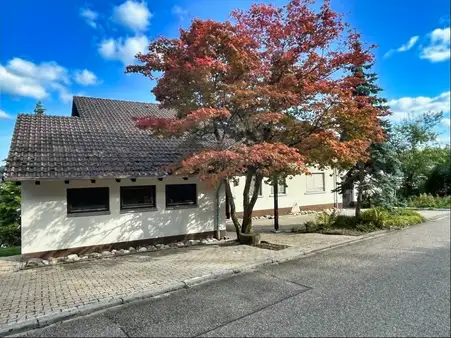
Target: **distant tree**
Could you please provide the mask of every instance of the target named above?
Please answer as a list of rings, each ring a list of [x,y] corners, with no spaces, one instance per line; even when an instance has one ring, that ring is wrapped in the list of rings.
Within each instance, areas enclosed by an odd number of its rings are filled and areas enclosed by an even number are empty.
[[[20,193],[20,186],[18,186],[13,182],[4,182],[0,184],[0,246],[9,246],[20,245],[21,200]]]
[[[400,160],[402,164],[403,178],[401,192],[405,198],[419,192],[426,179],[428,174],[440,160],[441,152],[438,147],[433,145],[438,135],[434,129],[439,123],[443,116],[443,112],[431,113],[424,113],[418,116],[409,115],[402,123],[394,128],[393,140]]]
[[[43,115],[46,110],[43,105],[41,101],[38,101],[36,104],[34,111],[35,114],[38,115]]]
[[[437,156],[438,162],[431,171],[427,174],[427,178],[425,182],[424,189],[425,192],[430,194],[443,196],[444,195],[451,195],[451,147],[447,146],[446,148],[438,149],[437,150],[442,153],[443,156]]]

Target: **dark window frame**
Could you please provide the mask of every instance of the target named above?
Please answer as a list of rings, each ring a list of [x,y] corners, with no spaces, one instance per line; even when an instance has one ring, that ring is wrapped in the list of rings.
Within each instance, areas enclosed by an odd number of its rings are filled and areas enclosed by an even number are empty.
[[[110,212],[110,192],[109,187],[85,187],[81,188],[66,188],[66,193],[67,215],[75,215],[80,214],[89,213]],[[93,195],[93,190],[102,190],[106,196],[102,196],[107,200],[102,203],[105,207],[88,207],[90,206],[80,207],[81,206],[75,207],[73,206],[74,202],[73,199],[78,199],[86,201],[86,197],[84,198],[75,195],[82,193],[76,193],[81,191],[84,190],[91,198]]]
[[[135,186],[131,185],[133,186],[121,186],[120,189],[120,210],[124,210],[145,209],[152,209],[156,208],[156,185],[143,185]],[[145,188],[149,188],[152,197],[153,203],[125,204],[124,206],[124,190],[137,190],[142,189]]]
[[[165,204],[166,208],[173,208],[182,207],[180,208],[187,207],[197,207],[198,205],[198,201],[197,184],[193,183],[189,183],[185,184],[167,184],[165,187]],[[194,186],[194,200],[190,200],[193,202],[178,202],[168,203],[169,196],[168,192],[168,188],[171,189],[171,187],[175,187],[178,186]]]

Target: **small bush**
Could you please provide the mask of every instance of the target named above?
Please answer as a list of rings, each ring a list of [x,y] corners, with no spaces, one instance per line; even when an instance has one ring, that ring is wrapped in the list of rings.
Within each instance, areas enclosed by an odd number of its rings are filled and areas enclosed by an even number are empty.
[[[316,221],[308,221],[304,223],[305,227],[305,232],[309,233],[313,232],[317,232],[323,228],[323,224],[315,222]]]
[[[423,222],[424,222],[424,218],[420,215],[408,215],[410,216],[402,215],[393,215],[384,220],[384,226],[387,227],[404,227],[410,225],[419,224]]]
[[[383,229],[392,228],[401,228],[410,225],[422,223],[426,220],[417,212],[413,210],[398,208],[391,211],[379,207],[370,209],[362,212],[360,218],[353,216],[330,214],[321,214],[313,221],[307,221],[302,226],[292,229],[292,232],[303,233],[311,233],[313,232],[327,234],[346,234],[355,235],[364,232],[371,232]]]
[[[350,228],[352,229],[356,227],[358,223],[358,219],[354,216],[342,215],[340,215],[336,217],[336,219],[334,225],[335,228]]]
[[[10,246],[19,246],[21,243],[21,231],[19,227],[15,225],[10,225],[8,226],[0,226],[0,245],[3,246],[9,247]]]
[[[417,211],[403,208],[397,208],[393,210],[391,214],[399,216],[417,216],[423,218]]]
[[[372,208],[361,213],[361,215],[360,220],[364,223],[369,223],[373,224],[376,228],[382,229],[384,227],[384,223],[385,219],[389,216],[389,212],[385,209],[381,208]]]
[[[409,207],[424,208],[451,208],[451,196],[440,197],[438,196],[434,196],[430,194],[420,194],[419,196],[415,196],[411,197],[407,200],[407,204]]]

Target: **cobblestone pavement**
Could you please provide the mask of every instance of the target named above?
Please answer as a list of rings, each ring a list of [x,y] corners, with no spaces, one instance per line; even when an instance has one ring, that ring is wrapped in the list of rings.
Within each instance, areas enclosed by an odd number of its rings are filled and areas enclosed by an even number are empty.
[[[48,315],[61,313],[70,309],[80,309],[85,306],[159,289],[177,282],[185,281],[192,278],[215,274],[228,269],[238,270],[271,260],[281,260],[293,258],[300,254],[355,240],[355,236],[280,233],[276,234],[264,233],[261,238],[270,242],[290,245],[287,249],[276,251],[230,243],[222,245],[211,244],[186,248],[179,248],[108,258],[92,261],[79,262],[18,271],[14,271],[18,260],[14,258],[0,259],[0,327]]]

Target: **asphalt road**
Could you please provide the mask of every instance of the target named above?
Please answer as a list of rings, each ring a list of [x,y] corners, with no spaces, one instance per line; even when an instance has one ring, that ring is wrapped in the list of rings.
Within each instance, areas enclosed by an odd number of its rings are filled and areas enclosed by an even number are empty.
[[[421,337],[450,336],[450,218],[428,223],[374,239],[326,251],[298,260],[263,268],[257,272],[245,274],[201,285],[160,298],[130,304],[26,333],[27,336],[131,336],[286,336],[402,336]]]

